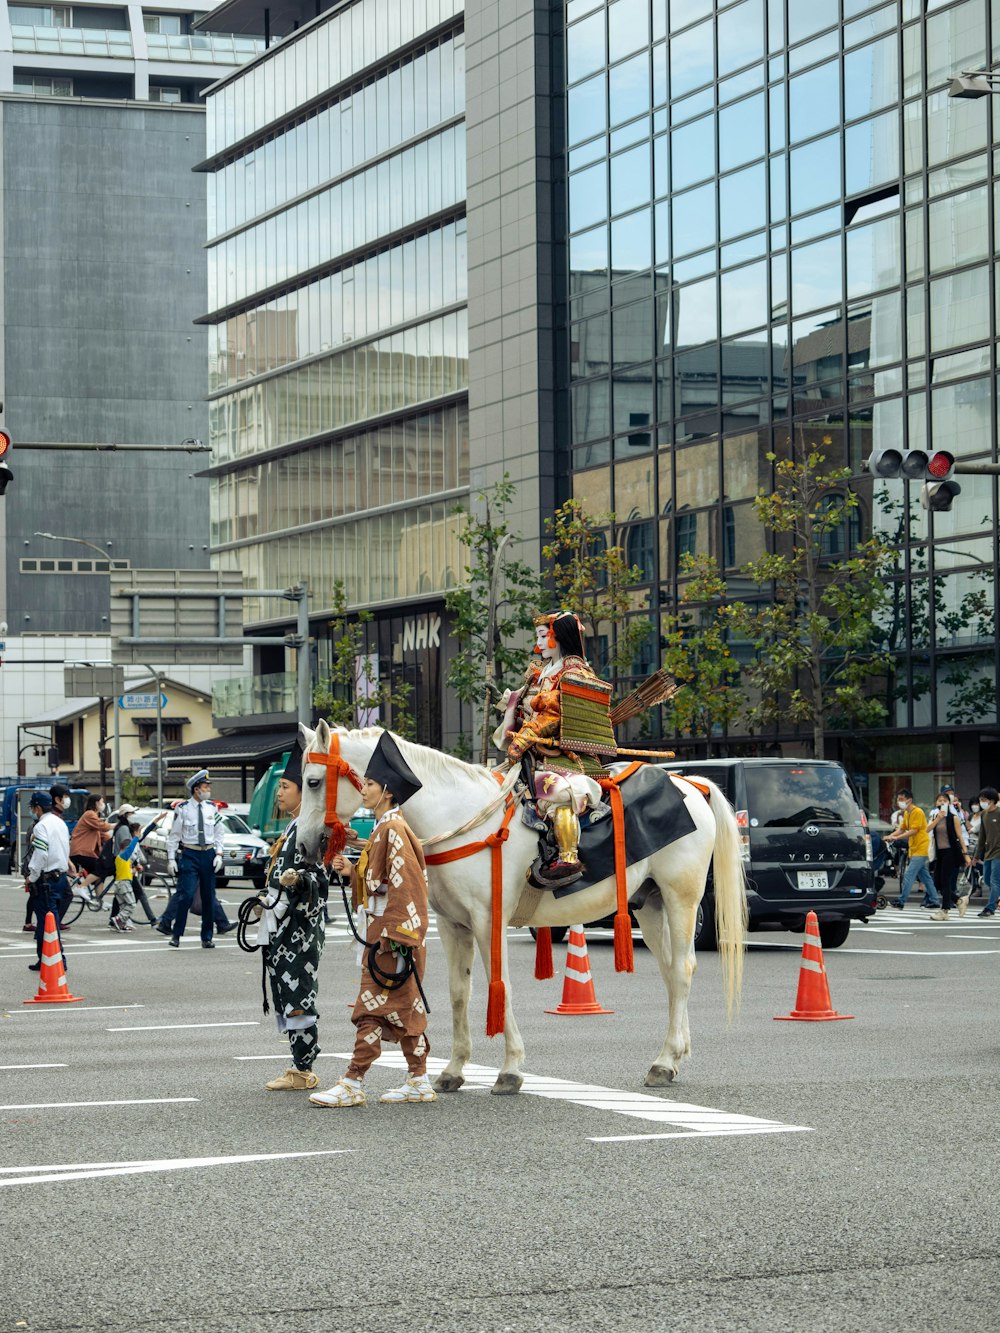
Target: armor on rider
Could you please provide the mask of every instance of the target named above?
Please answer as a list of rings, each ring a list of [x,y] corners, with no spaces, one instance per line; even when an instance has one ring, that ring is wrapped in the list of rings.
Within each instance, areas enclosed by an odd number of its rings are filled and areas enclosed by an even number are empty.
[[[532,774],[532,791],[539,815],[550,822],[558,853],[542,870],[541,880],[564,884],[580,877],[584,869],[579,857],[580,815],[600,805],[602,792],[595,778],[617,751],[609,715],[611,687],[599,679],[584,654],[582,624],[572,613],[559,612],[537,618],[536,657],[529,666],[521,689],[504,695],[505,716],[493,739],[513,763],[526,758]]]

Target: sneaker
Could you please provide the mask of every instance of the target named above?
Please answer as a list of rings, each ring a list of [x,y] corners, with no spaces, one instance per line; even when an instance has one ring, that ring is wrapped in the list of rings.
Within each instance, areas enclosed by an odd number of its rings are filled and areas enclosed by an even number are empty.
[[[210,940],[201,940],[201,947],[204,949],[213,949],[216,947],[214,941]]]
[[[315,1089],[319,1084],[318,1076],[311,1070],[299,1070],[295,1068],[290,1068],[282,1075],[266,1083],[264,1087],[268,1090],[308,1090]]]
[[[965,917],[969,903],[969,895],[967,894],[960,897],[957,902],[958,913],[960,917]]]
[[[939,909],[932,912],[932,919],[944,921],[948,920],[949,914],[947,909]]]
[[[170,947],[179,948],[180,939],[176,936],[171,935],[168,943]]]
[[[29,932],[33,934],[35,931],[35,926],[29,923],[25,923],[22,927],[22,932]]]
[[[906,906],[902,901],[896,900],[890,903],[891,907],[901,910]]]
[[[158,932],[169,936],[173,934],[170,927],[160,920],[161,921],[155,921],[151,923]]]
[[[995,911],[988,908],[985,908],[978,913],[978,917],[992,917],[995,915]]]
[[[351,1107],[366,1104],[366,1098],[360,1080],[355,1080],[344,1077],[328,1090],[310,1095],[310,1103],[325,1108]]]
[[[126,933],[127,927],[123,919],[120,915],[115,915],[110,918],[108,923],[109,929],[122,933]]]
[[[127,932],[134,933],[136,928],[134,924],[130,918],[121,917],[124,929]]]
[[[425,1076],[409,1077],[401,1087],[387,1091],[379,1097],[380,1103],[392,1104],[433,1102],[437,1099],[437,1095],[428,1078]]]

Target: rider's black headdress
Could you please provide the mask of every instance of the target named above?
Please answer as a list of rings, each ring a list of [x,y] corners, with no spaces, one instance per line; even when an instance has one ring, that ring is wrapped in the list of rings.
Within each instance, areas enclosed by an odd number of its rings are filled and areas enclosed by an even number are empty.
[[[301,788],[303,779],[302,772],[302,759],[303,755],[301,741],[301,737],[297,738],[282,776],[286,780],[293,783]]]
[[[368,765],[365,776],[391,791],[397,801],[401,805],[421,789],[422,785],[403,757],[395,740],[389,732],[383,732]]]

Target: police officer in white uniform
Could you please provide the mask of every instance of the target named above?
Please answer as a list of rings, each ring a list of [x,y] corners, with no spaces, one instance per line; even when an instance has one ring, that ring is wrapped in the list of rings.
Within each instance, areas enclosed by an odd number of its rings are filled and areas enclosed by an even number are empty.
[[[167,843],[168,870],[177,876],[177,912],[173,922],[170,946],[177,947],[184,932],[189,909],[199,886],[201,893],[201,943],[203,948],[215,948],[212,936],[215,911],[215,874],[222,869],[224,828],[218,809],[211,800],[211,787],[208,771],[203,769],[192,776],[185,784],[191,794],[191,798],[177,808]]]
[[[53,811],[53,798],[47,790],[37,790],[30,796],[30,808],[37,820],[31,833],[27,880],[36,899],[36,918],[35,937],[37,961],[28,967],[33,971],[40,970],[46,918],[49,912],[53,915],[61,949],[61,935],[59,928],[61,913],[61,899],[68,888],[69,834],[64,819]]]

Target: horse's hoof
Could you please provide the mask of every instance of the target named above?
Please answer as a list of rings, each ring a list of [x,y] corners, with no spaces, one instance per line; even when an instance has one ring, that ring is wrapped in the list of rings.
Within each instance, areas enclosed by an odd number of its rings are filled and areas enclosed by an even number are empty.
[[[517,1094],[520,1090],[523,1083],[523,1078],[520,1074],[512,1073],[507,1073],[499,1075],[491,1090],[492,1095],[504,1096]]]
[[[439,1091],[445,1093],[453,1093],[458,1091],[464,1083],[464,1077],[460,1074],[451,1074],[441,1073],[435,1081],[433,1086]]]
[[[667,1087],[674,1081],[675,1073],[671,1068],[654,1064],[649,1070],[644,1081],[644,1085],[650,1087]]]

